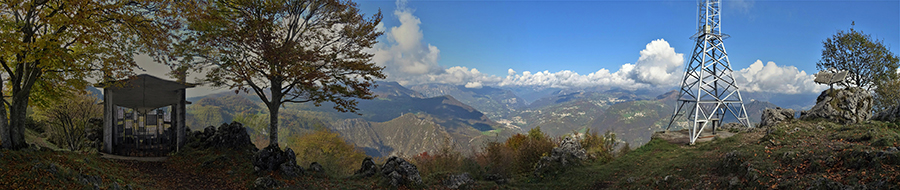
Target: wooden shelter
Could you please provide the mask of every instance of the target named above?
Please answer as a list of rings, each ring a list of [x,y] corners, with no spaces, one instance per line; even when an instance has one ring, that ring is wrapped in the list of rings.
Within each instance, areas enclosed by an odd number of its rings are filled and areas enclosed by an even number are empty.
[[[102,151],[111,154],[134,156],[161,156],[177,150],[185,144],[185,107],[188,103],[185,99],[185,90],[196,85],[180,82],[165,80],[146,74],[142,74],[128,79],[115,81],[106,81],[95,85],[95,87],[102,87],[104,96],[103,143]]]

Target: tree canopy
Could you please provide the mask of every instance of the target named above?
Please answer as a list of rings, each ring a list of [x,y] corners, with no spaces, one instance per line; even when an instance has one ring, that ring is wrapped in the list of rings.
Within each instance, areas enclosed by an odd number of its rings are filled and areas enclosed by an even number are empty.
[[[58,97],[63,93],[74,90],[81,91],[89,84],[88,79],[108,77],[121,78],[131,75],[134,68],[138,68],[132,57],[140,52],[160,59],[164,59],[172,38],[171,29],[179,27],[177,19],[173,19],[177,12],[169,1],[163,0],[10,0],[0,2],[0,64],[2,76],[3,97],[11,97],[11,101],[3,100],[3,107],[9,106],[9,121],[5,109],[0,109],[0,135],[6,148],[20,149],[26,146],[23,135],[26,110],[31,99],[39,104]]]
[[[252,92],[259,96],[268,108],[270,119],[269,125],[270,144],[278,145],[278,111],[283,103],[301,103],[310,102],[319,107],[324,102],[333,102],[335,109],[345,112],[356,110],[357,99],[370,99],[374,97],[370,91],[375,79],[384,77],[383,68],[370,61],[373,55],[364,51],[377,43],[376,38],[382,34],[375,29],[382,17],[380,12],[367,19],[358,10],[355,3],[347,0],[192,0],[189,5],[193,9],[184,15],[189,23],[182,42],[178,46],[182,63],[199,72],[207,72],[206,80],[215,86],[228,87],[237,91]]]
[[[867,90],[871,90],[880,82],[897,78],[898,59],[881,41],[874,39],[869,35],[851,28],[849,32],[841,31],[823,41],[822,59],[817,63],[818,70],[825,70],[833,68],[839,70],[846,70],[851,72],[845,85],[850,86],[861,87]]]

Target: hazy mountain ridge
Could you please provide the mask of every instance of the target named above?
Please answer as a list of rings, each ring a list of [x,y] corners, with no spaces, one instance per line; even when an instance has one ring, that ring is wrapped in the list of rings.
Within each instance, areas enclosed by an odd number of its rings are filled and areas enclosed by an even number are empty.
[[[461,102],[471,106],[484,113],[491,119],[499,119],[504,118],[513,112],[527,105],[527,102],[511,91],[492,87],[472,88],[467,88],[461,85],[437,84],[421,84],[408,87],[410,89],[416,91],[427,97],[447,96],[448,95],[453,97]]]
[[[472,89],[457,85],[431,84],[413,86],[414,90],[402,86],[395,82],[383,82],[371,90],[378,96],[372,100],[359,100],[358,113],[341,113],[332,109],[332,104],[326,103],[319,107],[308,104],[286,104],[280,111],[282,119],[279,124],[289,133],[296,134],[311,130],[319,126],[334,130],[373,156],[396,154],[414,154],[421,151],[432,151],[448,142],[463,150],[477,148],[487,139],[502,140],[509,135],[539,126],[547,134],[555,137],[583,131],[588,128],[599,133],[610,131],[615,132],[620,140],[636,146],[647,142],[652,132],[665,129],[672,113],[677,91],[655,94],[617,89],[598,91],[572,89],[538,92],[550,94],[527,104],[511,90],[487,87]],[[196,130],[209,125],[218,125],[223,122],[228,122],[240,114],[264,114],[264,107],[255,95],[227,92],[194,99],[195,103],[189,107],[188,125]],[[752,122],[757,123],[762,110],[776,106],[765,101],[751,101],[745,105]],[[477,108],[499,111],[493,112],[483,111]]]
[[[575,92],[543,98],[534,102],[526,109],[517,112],[512,115],[508,122],[521,127],[525,130],[540,126],[543,131],[552,136],[560,136],[574,132],[581,131],[603,115],[606,109],[611,105],[634,100],[638,96],[621,93],[610,94],[601,92],[582,92]]]
[[[520,131],[513,129],[505,128],[476,109],[448,95],[427,98],[419,93],[408,89],[396,83],[381,83],[371,91],[379,97],[371,100],[358,100],[358,113],[342,113],[332,109],[333,104],[326,103],[318,107],[311,104],[286,104],[279,110],[281,131],[279,133],[285,135],[298,135],[323,127],[333,130],[341,134],[344,138],[362,148],[371,156],[385,156],[393,154],[401,154],[412,155],[427,151],[434,151],[446,144],[455,146],[461,150],[470,150],[473,145],[480,145],[481,140],[491,137],[508,136]],[[188,107],[188,123],[196,131],[206,126],[229,122],[237,116],[258,116],[267,114],[259,99],[251,99],[255,95],[227,92],[195,98],[195,103]],[[253,128],[258,132],[265,132],[267,123],[261,122],[248,127]]]

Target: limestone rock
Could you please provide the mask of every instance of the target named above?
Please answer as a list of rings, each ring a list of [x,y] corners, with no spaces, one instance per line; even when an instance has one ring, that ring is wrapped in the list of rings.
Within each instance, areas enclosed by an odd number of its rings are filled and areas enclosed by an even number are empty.
[[[299,176],[303,173],[303,169],[299,166],[295,164],[291,164],[290,162],[285,162],[280,165],[280,167],[279,171],[282,175],[290,177],[295,177]]]
[[[278,182],[274,179],[270,177],[258,177],[254,182],[254,187],[257,189],[272,189],[277,187],[278,186]]]
[[[875,114],[871,119],[873,120],[891,122],[895,122],[900,121],[900,105],[896,105],[890,107]]]
[[[845,124],[852,124],[861,122],[869,119],[872,114],[870,113],[873,103],[873,97],[869,92],[861,88],[854,87],[842,89],[829,89],[824,91],[818,96],[816,105],[808,111],[801,112],[800,119],[808,119],[823,118],[836,123]]]
[[[205,127],[203,131],[190,132],[188,145],[195,148],[205,149],[210,148],[226,148],[236,150],[252,150],[256,149],[252,143],[245,127],[243,127],[241,123],[233,122],[230,124],[223,124],[217,128],[212,126]]]
[[[463,188],[469,185],[474,184],[475,181],[472,179],[469,173],[461,173],[463,174],[455,175],[450,175],[445,181],[444,179],[444,184],[447,188],[452,189],[458,189]]]
[[[418,171],[416,166],[406,161],[402,158],[394,156],[388,158],[381,168],[381,172],[384,178],[388,179],[391,185],[395,187],[398,187],[402,185],[409,185],[420,184],[422,183],[422,179]]]
[[[317,162],[312,162],[309,167],[309,169],[310,171],[319,173],[324,172],[324,169],[322,165]]]
[[[261,171],[276,171],[281,168],[281,164],[287,163],[290,165],[296,166],[296,161],[291,162],[288,159],[295,155],[291,154],[287,154],[276,146],[271,146],[271,145],[255,153],[252,160],[252,164],[256,167]]]
[[[774,109],[768,108],[764,110],[761,116],[761,122],[759,127],[765,127],[774,126],[781,122],[787,122],[794,119],[794,115],[795,111],[792,109],[783,109],[778,107]]]
[[[552,149],[550,155],[542,157],[540,161],[536,164],[534,174],[537,178],[543,176],[544,174],[556,172],[562,169],[562,168],[581,163],[581,161],[587,160],[588,158],[586,151],[575,138],[570,137],[566,137],[560,144],[559,146]]]
[[[364,177],[370,177],[376,174],[378,170],[377,166],[373,161],[371,157],[367,157],[362,161],[360,169],[355,172],[354,174],[355,176]]]

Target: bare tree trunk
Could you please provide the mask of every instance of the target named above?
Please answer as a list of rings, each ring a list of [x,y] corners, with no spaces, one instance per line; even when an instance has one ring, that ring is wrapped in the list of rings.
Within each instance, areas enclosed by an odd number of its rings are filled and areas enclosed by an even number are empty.
[[[3,101],[0,101],[0,140],[2,140],[2,147],[7,149],[11,149],[12,147],[12,143],[10,133],[10,128],[8,124],[7,115],[6,105],[5,100],[1,100]],[[0,80],[0,91],[2,91],[3,87],[3,80]],[[2,93],[0,93],[0,98],[3,98]]]
[[[270,146],[272,146],[279,147],[278,138],[278,117],[279,105],[275,105],[275,101],[269,103],[274,105],[268,105],[270,119],[269,126],[269,137],[270,143],[269,141]]]
[[[11,103],[10,109],[9,128],[11,143],[11,149],[17,150],[28,147],[24,137],[27,109],[28,103],[29,91],[20,91],[16,92],[13,92],[13,99]]]

